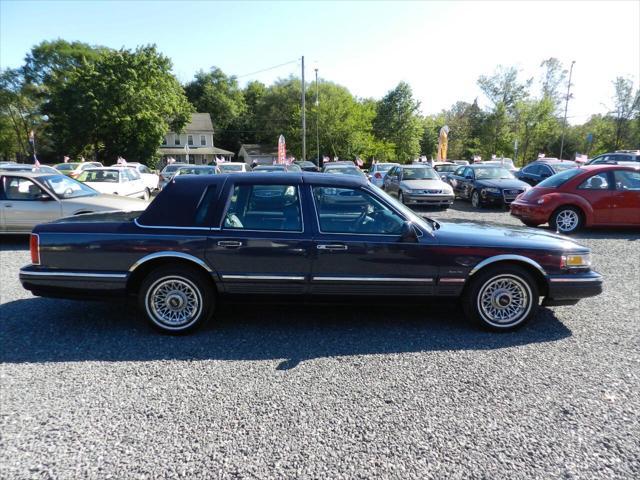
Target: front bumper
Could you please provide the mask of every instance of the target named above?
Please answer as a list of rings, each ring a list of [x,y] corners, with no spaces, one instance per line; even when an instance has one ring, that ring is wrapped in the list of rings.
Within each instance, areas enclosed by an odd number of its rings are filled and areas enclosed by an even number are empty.
[[[403,193],[404,204],[418,204],[422,205],[443,206],[451,206],[454,201],[454,195],[423,194],[407,193]]]
[[[548,293],[543,303],[544,306],[564,305],[576,303],[580,299],[599,295],[603,290],[603,276],[594,271],[589,271],[584,273],[580,273],[548,276]]]
[[[37,296],[62,298],[83,299],[92,299],[125,294],[128,275],[126,272],[78,271],[44,269],[33,265],[29,265],[20,269],[19,279],[23,287]]]

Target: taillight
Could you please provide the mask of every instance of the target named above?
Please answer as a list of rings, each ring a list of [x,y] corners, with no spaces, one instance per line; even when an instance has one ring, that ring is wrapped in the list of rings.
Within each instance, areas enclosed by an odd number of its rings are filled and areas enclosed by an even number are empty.
[[[30,239],[30,247],[31,263],[34,265],[40,265],[39,239],[39,235],[35,234],[31,234]]]
[[[377,172],[374,174],[375,178],[379,178],[378,179],[382,178],[382,176],[380,172]]]

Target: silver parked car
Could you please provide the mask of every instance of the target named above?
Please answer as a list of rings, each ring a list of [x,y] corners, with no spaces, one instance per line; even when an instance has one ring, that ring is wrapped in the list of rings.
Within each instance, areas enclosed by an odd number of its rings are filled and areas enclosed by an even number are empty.
[[[0,176],[0,234],[22,234],[31,232],[35,225],[78,214],[121,210],[128,211],[144,211],[148,203],[142,200],[113,195],[102,194],[82,183],[61,174],[47,174],[28,172],[11,172],[1,171]]]
[[[452,187],[443,181],[435,170],[429,166],[417,165],[402,165],[393,168],[388,172],[384,179],[384,190],[393,195],[396,195],[401,203],[407,204],[416,204],[432,206],[438,206],[447,208],[454,203],[454,195]]]
[[[378,187],[382,187],[384,182],[384,177],[389,170],[394,167],[400,165],[397,163],[376,163],[372,165],[370,170],[367,176],[370,182],[374,185]]]

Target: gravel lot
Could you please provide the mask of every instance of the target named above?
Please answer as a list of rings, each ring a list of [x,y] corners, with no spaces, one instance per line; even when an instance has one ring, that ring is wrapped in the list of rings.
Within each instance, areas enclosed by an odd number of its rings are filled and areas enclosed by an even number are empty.
[[[605,294],[574,306],[545,309],[527,328],[510,334],[491,334],[469,328],[456,304],[440,303],[426,307],[282,306],[225,305],[214,324],[192,336],[173,338],[153,333],[130,305],[37,299],[20,287],[16,271],[28,261],[27,238],[3,239],[0,244],[1,471],[2,478],[509,478],[639,478],[640,467],[640,231],[588,231],[580,235],[581,242],[594,250],[595,268],[606,276]],[[432,213],[433,218],[519,224],[502,210],[471,211],[466,203],[457,204],[449,211]]]

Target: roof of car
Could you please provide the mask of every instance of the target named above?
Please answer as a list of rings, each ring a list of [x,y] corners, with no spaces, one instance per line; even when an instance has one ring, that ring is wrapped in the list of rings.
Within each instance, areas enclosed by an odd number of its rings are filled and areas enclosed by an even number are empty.
[[[366,185],[368,182],[365,177],[323,173],[301,172],[285,172],[265,173],[255,172],[249,175],[245,173],[226,173],[213,176],[201,177],[179,177],[174,180],[176,182],[217,183],[222,182],[228,179],[236,183],[250,183],[277,184],[279,183],[292,184],[334,185],[347,187],[352,186],[354,187]]]
[[[8,170],[0,169],[0,175],[9,174],[13,175],[17,175],[32,178],[45,177],[49,177],[55,175],[65,176],[61,173],[54,174],[56,173],[39,172],[27,171],[12,170]]]
[[[577,168],[587,171],[605,171],[619,169],[636,170],[640,170],[640,165],[635,162],[621,162],[617,164],[609,164],[583,165]]]

